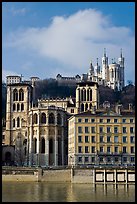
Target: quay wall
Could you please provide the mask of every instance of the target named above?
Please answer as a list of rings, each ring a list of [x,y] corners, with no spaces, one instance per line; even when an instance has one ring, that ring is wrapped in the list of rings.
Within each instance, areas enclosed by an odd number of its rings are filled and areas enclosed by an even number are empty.
[[[103,184],[116,183],[114,184],[121,183],[126,184],[131,183],[135,183],[135,169],[84,169],[73,169],[75,168],[67,169],[47,169],[37,168],[19,167],[15,167],[9,168],[11,167],[5,168],[3,166],[2,171],[2,181],[23,181],[52,182],[62,182],[83,183],[91,183],[98,184],[105,183]]]

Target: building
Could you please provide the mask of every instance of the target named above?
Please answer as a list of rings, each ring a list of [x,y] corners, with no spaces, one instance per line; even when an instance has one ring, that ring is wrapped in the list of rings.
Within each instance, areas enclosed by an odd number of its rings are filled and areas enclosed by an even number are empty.
[[[74,77],[62,77],[59,73],[56,77],[56,81],[57,80],[59,84],[65,85],[76,85],[76,83],[82,81],[80,80],[96,82],[100,85],[102,85],[110,87],[111,89],[118,90],[123,90],[121,89],[125,86],[124,71],[124,58],[122,53],[122,49],[121,48],[120,56],[117,63],[112,58],[112,63],[109,64],[109,59],[106,52],[106,49],[104,49],[104,51],[102,59],[102,66],[99,66],[98,59],[97,57],[97,62],[95,66],[93,66],[92,60],[90,63],[89,70],[87,74],[82,74],[82,76],[77,75]]]
[[[21,76],[7,76],[6,79],[6,84],[19,83],[21,82]]]
[[[94,112],[90,111],[80,113],[70,117],[68,125],[69,129],[68,130],[68,165],[98,165],[115,164],[119,165],[124,164],[135,164],[135,114],[133,110],[124,110],[119,113],[114,112],[109,109],[103,110],[98,109]]]

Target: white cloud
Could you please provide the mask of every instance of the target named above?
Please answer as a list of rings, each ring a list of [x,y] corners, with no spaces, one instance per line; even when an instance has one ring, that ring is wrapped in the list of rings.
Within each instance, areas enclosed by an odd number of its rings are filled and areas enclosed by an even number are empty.
[[[28,28],[24,30],[18,30],[10,34],[7,42],[7,46],[15,47],[22,50],[26,52],[32,52],[36,53],[38,57],[49,58],[55,60],[63,65],[66,74],[71,72],[75,74],[78,73],[80,74],[88,71],[89,61],[92,59],[94,65],[96,63],[96,59],[98,56],[100,64],[104,46],[107,50],[108,56],[110,59],[115,57],[116,61],[120,54],[120,49],[123,48],[126,66],[126,75],[131,78],[134,73],[135,66],[134,63],[135,55],[134,36],[129,28],[123,26],[119,27],[113,25],[108,17],[103,15],[101,12],[93,9],[88,9],[79,11],[67,17],[61,16],[57,16],[53,17],[50,26],[41,28]]]

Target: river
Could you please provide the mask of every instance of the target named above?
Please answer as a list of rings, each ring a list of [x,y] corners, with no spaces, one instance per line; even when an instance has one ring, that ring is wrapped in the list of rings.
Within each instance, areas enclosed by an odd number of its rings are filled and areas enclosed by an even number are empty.
[[[107,185],[99,184],[93,185],[95,184],[83,184],[61,183],[56,183],[36,182],[3,182],[2,185],[2,202],[135,202],[135,185],[125,185],[121,184],[115,185],[111,184]]]

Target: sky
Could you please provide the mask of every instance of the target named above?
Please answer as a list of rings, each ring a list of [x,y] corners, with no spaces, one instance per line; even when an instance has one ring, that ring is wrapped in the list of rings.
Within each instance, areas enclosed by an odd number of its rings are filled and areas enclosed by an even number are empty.
[[[96,60],[98,57],[99,65],[101,65],[101,59],[103,55],[104,48],[106,48],[107,55],[111,64],[113,58],[117,62],[118,58],[120,55],[120,49],[122,48],[124,59],[125,57],[125,82],[131,80],[134,84],[135,80],[135,2],[3,2],[2,5],[2,80],[5,80],[7,75],[24,75],[24,80],[28,80],[31,76],[36,76],[41,79],[50,78],[55,78],[59,72],[62,76],[74,76],[77,74],[81,75],[88,72],[91,59],[94,66],[96,64]]]

